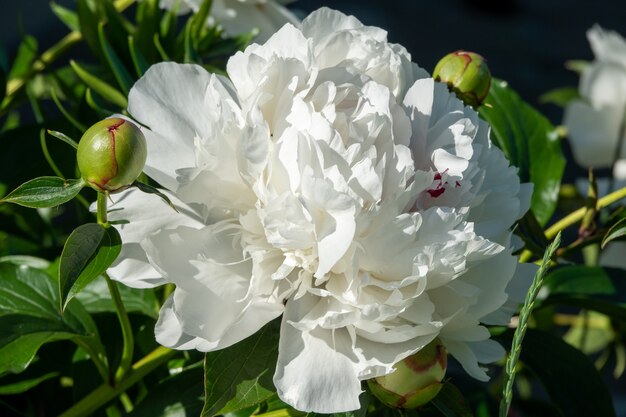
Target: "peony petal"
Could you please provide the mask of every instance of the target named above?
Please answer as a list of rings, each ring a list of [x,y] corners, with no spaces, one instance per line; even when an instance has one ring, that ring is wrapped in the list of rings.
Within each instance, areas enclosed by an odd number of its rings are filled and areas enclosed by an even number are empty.
[[[113,201],[109,208],[109,221],[113,222],[121,236],[123,244],[121,253],[108,271],[112,278],[134,288],[148,288],[161,285],[167,282],[149,263],[144,250],[139,244],[149,235],[161,229],[177,227],[183,225],[194,228],[202,228],[203,224],[199,216],[192,210],[170,193],[163,191],[170,199],[177,208],[178,212],[169,206],[159,197],[153,194],[147,194],[132,188],[110,196]]]
[[[176,169],[194,166],[194,138],[207,136],[211,133],[210,124],[211,105],[217,103],[206,103],[205,94],[211,82],[224,85],[221,91],[223,98],[234,99],[227,94],[230,82],[225,78],[210,74],[200,66],[167,62],[152,65],[130,90],[128,109],[133,118],[143,125],[149,127],[150,131],[144,131],[148,144],[148,157],[145,172],[164,186],[172,190],[176,189]]]
[[[185,334],[201,338],[209,343],[210,349],[224,348],[249,336],[282,313],[283,305],[279,302],[268,303],[263,294],[253,294],[253,298],[247,297],[252,271],[252,261],[244,257],[238,242],[239,236],[238,229],[227,223],[218,224],[199,229],[195,229],[182,226],[175,229],[164,229],[150,236],[142,244],[152,264],[156,266],[168,280],[178,285],[172,299],[174,311]]]
[[[350,337],[345,329],[330,330],[318,329],[310,331],[299,331],[289,322],[299,322],[301,317],[309,311],[315,297],[304,297],[299,300],[290,300],[287,304],[281,327],[278,361],[274,381],[280,398],[298,410],[319,413],[331,413],[359,409],[359,398],[361,387],[355,366],[357,359],[354,354]]]

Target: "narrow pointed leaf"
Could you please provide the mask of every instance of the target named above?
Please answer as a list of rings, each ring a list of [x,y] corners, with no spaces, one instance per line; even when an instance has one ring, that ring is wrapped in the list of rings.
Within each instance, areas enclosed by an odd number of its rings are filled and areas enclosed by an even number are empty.
[[[195,46],[197,47],[201,38],[202,32],[206,28],[207,24],[207,20],[212,6],[212,0],[203,0],[203,1],[199,9],[193,16],[191,19],[191,35]]]
[[[146,72],[150,65],[139,49],[137,48],[136,43],[134,37],[129,36],[128,41],[130,53],[132,58],[136,73],[140,77]]]
[[[122,108],[127,108],[127,98],[118,90],[109,84],[103,81],[96,76],[90,73],[74,61],[70,61],[70,64],[80,79],[89,87],[99,94],[105,99]]]
[[[607,233],[604,237],[601,244],[603,250],[607,244],[612,241],[619,238],[626,236],[626,218],[623,218],[611,227]]]
[[[580,98],[580,94],[577,87],[562,87],[547,92],[540,96],[539,101],[541,103],[549,103],[557,105],[561,107],[565,107],[569,102],[575,99]]]
[[[62,104],[57,95],[55,90],[51,89],[50,93],[53,100],[59,110],[66,119],[75,127],[80,131],[83,132],[88,128],[72,116],[65,108]]]
[[[158,0],[144,0],[137,4],[137,13],[136,17],[137,27],[135,32],[132,36],[133,40],[133,45],[130,49],[131,57],[134,49],[135,53],[139,53],[144,56],[152,62],[157,59],[157,52],[154,46],[153,39],[154,34],[159,33],[160,27],[161,11]]]
[[[78,143],[66,135],[61,132],[49,130],[47,130],[48,134],[62,141],[76,149],[78,148]]]
[[[57,177],[39,177],[24,183],[0,200],[0,203],[12,203],[32,208],[41,208],[54,207],[64,203],[75,197],[85,185],[83,179],[73,180],[74,179],[67,180]]]
[[[20,394],[27,391],[43,382],[47,380],[55,377],[59,375],[59,372],[51,372],[36,378],[28,379],[0,386],[0,395],[11,395]]]
[[[71,299],[96,278],[105,272],[108,267],[114,262],[121,250],[121,239],[116,229],[111,227],[107,228],[95,223],[88,223],[80,226],[72,232],[65,243],[60,260],[59,271],[60,304],[63,311]]]
[[[80,25],[78,15],[77,13],[69,9],[62,6],[55,2],[51,2],[50,5],[52,11],[70,30],[75,31],[80,31]]]
[[[102,21],[99,25],[98,30],[99,39],[105,56],[110,68],[112,71],[116,79],[119,86],[124,94],[127,95],[134,82],[134,81],[126,69],[124,65],[106,37]]]
[[[112,110],[107,110],[94,94],[90,88],[85,89],[85,101],[89,107],[98,113],[104,118],[108,117],[113,114],[117,112]]]
[[[21,77],[27,74],[31,67],[31,65],[37,56],[38,50],[38,44],[37,39],[29,35],[24,37],[17,50],[17,53],[10,70],[8,74],[8,80]]]

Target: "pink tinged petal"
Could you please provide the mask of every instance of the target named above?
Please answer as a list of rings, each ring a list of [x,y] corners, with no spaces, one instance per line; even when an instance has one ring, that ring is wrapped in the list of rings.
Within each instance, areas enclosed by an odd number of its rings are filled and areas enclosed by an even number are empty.
[[[306,296],[298,300],[289,299],[283,318],[280,336],[278,361],[274,381],[279,397],[298,410],[310,412],[325,413],[343,412],[359,408],[359,398],[361,387],[356,368],[357,359],[354,354],[350,336],[345,329],[327,330],[318,328],[312,331],[299,331],[289,323],[297,323],[313,306],[316,297]]]
[[[171,230],[162,230],[150,236],[143,244],[150,260],[177,287],[172,298],[174,311],[184,333],[205,340],[211,348],[223,348],[250,336],[268,322],[282,314],[283,306],[280,301],[269,302],[262,294],[256,294],[252,297],[247,297],[252,271],[252,261],[243,257],[243,252],[239,244],[239,230],[231,225],[223,223],[209,226],[200,230],[183,227]]]
[[[623,114],[612,109],[608,108],[597,110],[580,100],[575,100],[568,105],[565,111],[564,123],[567,127],[569,137],[576,162],[583,167],[590,167],[601,168],[610,166],[617,145],[619,128]]]
[[[112,278],[134,288],[149,288],[164,284],[168,281],[149,263],[144,249],[139,245],[147,236],[157,231],[167,228],[174,228],[182,225],[198,229],[204,227],[199,215],[192,210],[170,193],[163,191],[177,207],[178,213],[156,195],[144,193],[136,189],[130,189],[110,196],[114,202],[110,206],[109,220],[114,222],[116,228],[120,233],[123,244],[121,253],[108,271]]]
[[[208,116],[212,112],[205,99],[205,93],[213,78],[226,85],[231,83],[224,78],[210,74],[200,66],[194,65],[163,62],[152,66],[134,85],[129,94],[129,111],[135,120],[148,127],[149,131],[144,130],[148,144],[148,157],[145,172],[167,188],[176,190],[176,169],[194,166],[194,137],[205,136],[211,132]]]

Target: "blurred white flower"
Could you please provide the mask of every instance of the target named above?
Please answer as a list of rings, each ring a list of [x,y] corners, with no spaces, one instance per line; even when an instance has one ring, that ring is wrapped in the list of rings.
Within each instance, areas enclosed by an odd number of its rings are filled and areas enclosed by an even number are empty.
[[[518,264],[511,245],[511,226],[528,208],[532,187],[520,184],[516,171],[488,138],[488,124],[412,62],[404,47],[388,43],[383,29],[364,26],[355,18],[324,8],[312,13],[298,29],[288,23],[263,45],[254,44],[230,58],[227,68],[230,79],[209,73],[199,66],[164,63],[153,66],[135,85],[129,95],[129,113],[144,126],[149,150],[146,172],[166,189],[180,211],[176,213],[153,196],[134,191],[122,192],[109,219],[129,221],[118,225],[125,245],[111,276],[133,287],[148,287],[172,281],[177,287],[163,307],[156,329],[157,340],[167,347],[208,351],[223,348],[247,338],[270,321],[282,315],[278,362],[274,379],[280,398],[300,410],[330,413],[359,408],[360,381],[389,373],[394,363],[415,352],[438,336],[469,374],[483,381],[489,378],[480,364],[498,360],[505,352],[490,336],[483,324],[507,324],[534,268]]]
[[[210,18],[210,23],[216,23],[222,26],[229,35],[236,35],[249,32],[254,29],[258,30],[256,42],[265,42],[273,34],[286,23],[299,25],[299,19],[283,5],[294,0],[213,0]],[[190,13],[190,11],[197,12],[204,0],[160,0],[160,6],[170,10],[177,6],[180,14]]]
[[[570,141],[576,162],[583,167],[610,168],[619,152],[613,174],[616,179],[626,179],[626,140],[622,137],[626,136],[626,131],[624,127],[626,111],[626,42],[617,32],[607,31],[596,25],[586,33],[596,59],[586,67],[582,74],[579,87],[581,98],[569,103],[565,112],[564,123],[567,127]],[[617,149],[620,142],[621,149]]]

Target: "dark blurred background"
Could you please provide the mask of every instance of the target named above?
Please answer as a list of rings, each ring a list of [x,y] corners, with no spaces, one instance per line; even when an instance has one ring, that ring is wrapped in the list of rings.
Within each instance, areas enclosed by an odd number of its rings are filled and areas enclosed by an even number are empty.
[[[413,56],[413,60],[431,72],[438,59],[447,53],[460,49],[472,50],[486,57],[494,75],[507,81],[528,101],[537,106],[555,122],[560,122],[561,110],[553,105],[539,105],[538,98],[541,94],[556,87],[578,85],[578,76],[564,67],[564,62],[573,59],[593,59],[585,33],[595,23],[626,35],[626,1],[622,0],[389,0],[385,1],[349,0],[298,0],[290,6],[303,16],[321,6],[329,6],[356,16],[366,24],[382,27],[389,32],[389,40],[404,45]],[[39,41],[40,51],[51,45],[65,33],[66,29],[52,14],[47,0],[0,0],[0,39],[6,47],[11,58],[23,33],[34,35]],[[73,0],[55,0],[62,5],[73,8]]]

